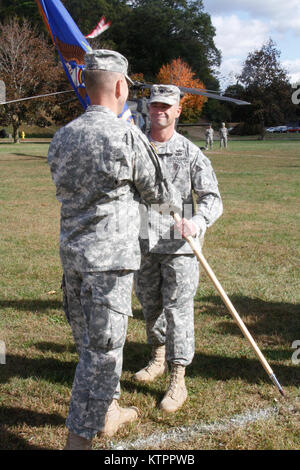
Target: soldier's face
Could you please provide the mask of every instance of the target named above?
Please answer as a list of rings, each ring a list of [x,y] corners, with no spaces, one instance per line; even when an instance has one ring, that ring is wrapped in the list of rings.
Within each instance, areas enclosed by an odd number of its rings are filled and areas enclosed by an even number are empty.
[[[176,104],[172,106],[164,103],[155,102],[150,104],[149,109],[149,115],[152,127],[163,128],[174,126],[176,119],[180,116],[181,110],[181,106]]]

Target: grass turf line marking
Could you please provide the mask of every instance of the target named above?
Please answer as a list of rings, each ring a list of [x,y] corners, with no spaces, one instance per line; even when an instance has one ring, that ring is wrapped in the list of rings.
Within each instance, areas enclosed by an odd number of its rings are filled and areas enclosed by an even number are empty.
[[[148,447],[153,447],[169,441],[183,442],[196,437],[198,435],[212,433],[220,431],[227,431],[232,428],[243,427],[250,423],[256,422],[260,420],[265,420],[272,416],[276,416],[278,410],[275,406],[260,410],[252,410],[242,414],[234,415],[233,417],[217,421],[210,424],[203,424],[199,423],[189,427],[179,427],[173,428],[164,433],[150,435],[144,439],[138,439],[132,442],[128,441],[121,441],[114,444],[112,441],[110,449],[115,450],[145,449]]]

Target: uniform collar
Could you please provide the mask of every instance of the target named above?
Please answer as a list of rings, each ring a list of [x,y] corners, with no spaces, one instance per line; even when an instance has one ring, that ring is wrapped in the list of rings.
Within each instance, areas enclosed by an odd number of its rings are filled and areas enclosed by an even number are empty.
[[[111,115],[117,118],[116,114],[113,111],[106,107],[99,105],[89,105],[86,110],[86,112],[100,112],[102,113]]]
[[[152,139],[150,135],[150,133],[148,133],[148,138],[151,143],[153,141],[153,142],[158,154],[173,154],[176,148],[176,142],[179,134],[175,131],[171,138],[166,142],[157,142]]]

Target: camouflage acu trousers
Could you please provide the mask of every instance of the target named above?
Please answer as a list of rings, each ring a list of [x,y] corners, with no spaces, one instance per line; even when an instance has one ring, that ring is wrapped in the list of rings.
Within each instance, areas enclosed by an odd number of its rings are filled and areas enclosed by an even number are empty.
[[[127,332],[128,316],[132,315],[131,306],[133,271],[114,271],[87,273],[80,273],[70,270],[64,273],[64,306],[67,318],[72,330],[74,339],[79,356],[79,360],[76,370],[73,385],[69,412],[66,422],[68,429],[74,433],[88,439],[92,438],[103,428],[105,415],[112,399],[120,397],[120,377],[122,372],[123,356],[123,349]]]
[[[226,136],[221,136],[220,139],[220,147],[221,149],[223,145],[226,149],[227,145],[227,142],[228,140]]]
[[[185,366],[190,364],[194,356],[194,297],[198,286],[199,272],[198,263],[194,255],[178,255],[149,253],[142,257],[141,269],[135,274],[135,292],[142,306],[144,318],[145,318],[148,343],[153,346],[165,344],[167,361]]]
[[[212,149],[213,143],[213,138],[209,136],[206,136],[206,147],[204,148],[209,149],[209,148]]]

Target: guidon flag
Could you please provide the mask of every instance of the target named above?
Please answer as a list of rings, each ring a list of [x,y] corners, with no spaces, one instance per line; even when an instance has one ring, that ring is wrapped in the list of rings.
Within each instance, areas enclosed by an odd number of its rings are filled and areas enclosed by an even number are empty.
[[[84,63],[84,56],[86,52],[92,51],[92,48],[74,21],[69,13],[60,0],[35,0],[41,14],[46,27],[58,52],[62,64],[69,81],[84,109],[86,109],[90,102],[84,83],[83,77]],[[120,117],[134,123],[129,107],[126,103]],[[94,33],[97,29],[102,27],[102,32],[109,27],[110,23],[106,23],[105,17],[102,17],[95,29],[90,34]],[[95,36],[87,35],[90,37],[97,37]]]

